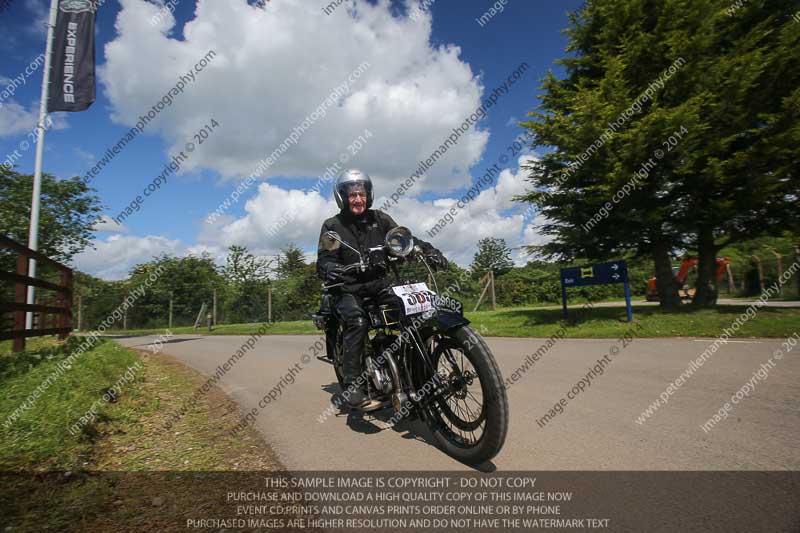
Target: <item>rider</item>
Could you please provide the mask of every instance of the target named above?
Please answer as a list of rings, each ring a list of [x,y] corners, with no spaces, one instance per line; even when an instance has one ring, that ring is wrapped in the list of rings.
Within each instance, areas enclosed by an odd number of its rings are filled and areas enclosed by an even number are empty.
[[[362,303],[364,297],[378,298],[380,293],[389,286],[385,270],[375,268],[362,272],[343,272],[343,266],[359,262],[359,256],[347,247],[341,246],[335,250],[325,250],[321,243],[318,249],[317,274],[327,283],[344,283],[335,292],[333,305],[338,318],[343,325],[343,363],[342,372],[348,403],[353,407],[363,407],[369,400],[362,384],[364,380],[357,380],[360,370],[360,363],[369,325]],[[323,222],[320,236],[329,231],[334,231],[346,242],[366,257],[368,248],[384,245],[386,232],[398,226],[389,215],[378,210],[370,209],[373,201],[373,189],[370,177],[359,170],[351,169],[340,174],[335,183],[333,195],[341,212]],[[428,243],[415,238],[415,242],[432,262],[446,270],[449,264],[441,252]]]

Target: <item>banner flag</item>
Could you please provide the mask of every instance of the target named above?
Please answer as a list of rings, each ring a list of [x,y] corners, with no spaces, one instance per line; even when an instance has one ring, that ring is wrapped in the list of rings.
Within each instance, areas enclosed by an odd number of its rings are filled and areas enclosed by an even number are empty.
[[[60,0],[54,31],[48,103],[48,112],[61,111],[77,112],[87,109],[95,100],[95,56],[94,33],[96,5],[96,0]]]

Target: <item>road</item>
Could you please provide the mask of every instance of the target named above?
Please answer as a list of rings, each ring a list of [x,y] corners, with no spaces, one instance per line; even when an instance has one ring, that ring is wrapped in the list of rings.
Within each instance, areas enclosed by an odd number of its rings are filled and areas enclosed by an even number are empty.
[[[569,401],[565,411],[541,428],[536,422],[613,347],[622,347],[618,340],[562,339],[508,390],[511,424],[504,449],[487,469],[512,470],[800,470],[800,346],[784,355],[761,381],[756,382],[753,392],[738,403],[728,417],[706,433],[701,428],[773,355],[783,341],[773,339],[732,341],[720,347],[650,418],[640,425],[635,420],[713,341],[709,339],[636,339],[623,349],[582,394]],[[362,417],[339,415],[319,421],[337,387],[331,366],[312,358],[276,400],[259,410],[254,422],[289,470],[468,470],[431,444],[426,429],[419,423],[400,423],[391,430],[383,422],[391,413]],[[305,354],[310,354],[317,336],[265,336],[220,379],[219,386],[236,400],[244,412],[257,407],[259,402]],[[206,336],[176,335],[163,344],[163,352],[206,374],[212,375],[248,338],[244,336]],[[543,339],[487,338],[505,377],[510,377],[526,356],[542,346]],[[116,337],[124,346],[146,348],[153,337]]]

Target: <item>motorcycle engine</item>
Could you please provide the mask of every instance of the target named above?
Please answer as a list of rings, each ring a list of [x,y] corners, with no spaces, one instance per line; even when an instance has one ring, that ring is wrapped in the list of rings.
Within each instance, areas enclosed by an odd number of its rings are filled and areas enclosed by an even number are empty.
[[[389,348],[398,337],[395,335],[388,335],[379,330],[370,342],[370,349],[365,358],[365,365],[368,373],[372,380],[374,386],[377,391],[384,394],[389,394],[392,390],[392,380],[388,365],[385,361],[381,362],[379,356],[385,350]]]

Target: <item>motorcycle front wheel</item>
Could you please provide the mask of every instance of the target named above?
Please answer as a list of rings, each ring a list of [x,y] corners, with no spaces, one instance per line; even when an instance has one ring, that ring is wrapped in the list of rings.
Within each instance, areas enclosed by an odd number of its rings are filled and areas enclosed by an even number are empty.
[[[431,337],[431,359],[439,381],[444,384],[440,393],[432,397],[423,410],[426,421],[436,440],[446,453],[458,460],[471,465],[481,464],[495,457],[500,451],[505,441],[508,428],[509,413],[507,397],[500,371],[491,351],[481,336],[468,326],[462,326],[446,334],[438,333]]]

